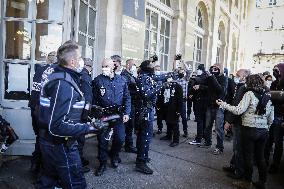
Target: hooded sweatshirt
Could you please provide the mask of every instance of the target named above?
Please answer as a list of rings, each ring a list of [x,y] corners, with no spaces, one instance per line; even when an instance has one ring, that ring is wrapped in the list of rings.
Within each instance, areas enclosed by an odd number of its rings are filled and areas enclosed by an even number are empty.
[[[280,72],[280,78],[272,82],[270,89],[272,91],[284,91],[284,63],[279,63],[281,64],[275,65],[279,68]],[[280,104],[278,103],[272,102],[274,106],[274,111],[275,117],[280,117],[284,118],[284,104]]]

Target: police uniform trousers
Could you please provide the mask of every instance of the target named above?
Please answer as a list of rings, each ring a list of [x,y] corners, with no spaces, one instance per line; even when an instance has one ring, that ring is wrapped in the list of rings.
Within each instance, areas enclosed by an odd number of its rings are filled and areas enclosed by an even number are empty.
[[[32,153],[32,157],[31,162],[33,165],[40,166],[41,164],[41,154],[39,140],[38,132],[39,128],[38,123],[38,113],[36,108],[31,108],[31,112],[32,124],[35,135],[36,135],[35,148],[34,152]]]
[[[137,157],[136,161],[137,163],[142,162],[146,163],[148,158],[149,147],[153,134],[153,129],[154,111],[153,107],[152,109],[148,109],[148,114],[144,121],[137,127],[137,139],[136,143],[137,151]]]
[[[105,139],[107,138],[109,133],[107,132],[103,132],[97,135],[98,141],[98,158],[101,164],[102,163],[106,163],[108,156],[109,155],[111,159],[114,159],[119,158],[119,153],[125,140],[125,127],[122,121],[123,120],[121,120],[117,122],[113,128],[113,133],[112,146],[110,152],[108,150],[108,145],[109,141]]]
[[[36,185],[36,188],[41,189],[48,189],[56,187],[67,189],[82,189],[86,188],[86,183],[83,172],[82,167],[80,156],[79,154],[77,142],[75,140],[71,145],[59,144],[55,144],[49,141],[44,138],[40,137],[40,146],[42,154],[43,162],[43,170],[42,175],[39,181]]]
[[[133,134],[135,122],[135,106],[132,105],[131,108],[130,118],[128,122],[123,124],[125,125],[125,147],[132,147],[133,145]]]

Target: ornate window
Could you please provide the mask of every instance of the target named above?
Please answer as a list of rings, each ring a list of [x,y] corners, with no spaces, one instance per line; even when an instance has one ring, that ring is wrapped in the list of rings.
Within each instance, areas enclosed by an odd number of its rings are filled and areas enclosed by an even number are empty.
[[[78,44],[81,46],[82,56],[85,57],[89,58],[94,59],[94,55],[95,37],[96,29],[95,25],[96,21],[96,0],[80,0],[79,3],[80,3],[79,8],[79,18],[77,26],[78,28]]]
[[[154,54],[158,55],[160,64],[161,65],[161,69],[166,70],[167,70],[168,66],[169,58],[170,38],[171,30],[171,17],[167,14],[161,10],[157,8],[152,6],[148,6],[146,9],[146,27],[145,31],[144,52],[144,59],[148,59]]]
[[[2,86],[4,93],[2,97],[9,100],[28,100],[29,98],[31,87],[31,79],[35,69],[39,64],[44,63],[47,54],[52,51],[56,51],[62,42],[63,31],[63,18],[65,1],[51,0],[4,0],[5,7],[1,7],[4,15],[1,21],[1,33],[4,46],[2,59],[4,64],[3,67],[2,75],[4,82],[4,86]]]

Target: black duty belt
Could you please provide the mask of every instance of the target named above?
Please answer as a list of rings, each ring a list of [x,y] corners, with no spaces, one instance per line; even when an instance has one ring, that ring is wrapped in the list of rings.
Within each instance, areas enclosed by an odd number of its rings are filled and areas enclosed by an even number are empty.
[[[72,145],[72,144],[77,141],[72,137],[57,137],[50,134],[48,130],[44,129],[40,129],[39,132],[39,136],[43,138],[49,142],[55,145],[59,145],[64,144],[62,145],[68,146]]]

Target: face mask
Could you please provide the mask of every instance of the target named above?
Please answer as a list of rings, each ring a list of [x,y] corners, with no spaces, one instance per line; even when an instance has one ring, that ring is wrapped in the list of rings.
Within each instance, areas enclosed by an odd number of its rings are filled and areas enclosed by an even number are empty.
[[[138,73],[137,75],[137,67],[136,66],[132,66],[130,70],[130,73],[135,77],[137,77]]]
[[[78,63],[78,65],[75,69],[77,70],[75,71],[79,73],[83,70],[84,66],[84,62],[83,59],[80,59]]]
[[[155,75],[161,75],[161,71],[155,71]]]
[[[210,68],[210,73],[216,76],[220,75],[220,69],[216,68],[212,68],[211,70]]]
[[[110,77],[111,73],[111,69],[109,67],[106,67],[102,68],[102,74],[105,76]]]
[[[167,81],[168,83],[173,81],[173,77],[172,79],[171,77],[167,79]]]
[[[241,83],[240,82],[240,78],[238,77],[234,77],[234,82],[237,84]]]
[[[198,69],[196,73],[197,73],[198,76],[202,75],[203,72],[201,72],[203,71]]]
[[[266,81],[266,85],[269,89],[271,87],[272,81]]]

